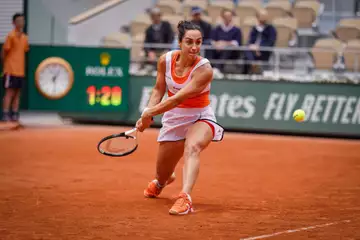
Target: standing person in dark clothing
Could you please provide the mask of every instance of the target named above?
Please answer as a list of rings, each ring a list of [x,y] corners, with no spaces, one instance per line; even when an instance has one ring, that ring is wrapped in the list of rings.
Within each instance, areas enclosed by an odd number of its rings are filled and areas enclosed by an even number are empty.
[[[28,36],[23,32],[23,30],[25,23],[25,19],[23,13],[17,13],[13,16],[12,20],[14,27],[12,31],[7,35],[6,39],[1,51],[1,59],[3,63],[3,85],[5,92],[3,100],[3,120],[7,122],[10,121],[18,122],[19,118],[19,110],[21,90],[24,84],[25,80],[25,55],[29,50]]]

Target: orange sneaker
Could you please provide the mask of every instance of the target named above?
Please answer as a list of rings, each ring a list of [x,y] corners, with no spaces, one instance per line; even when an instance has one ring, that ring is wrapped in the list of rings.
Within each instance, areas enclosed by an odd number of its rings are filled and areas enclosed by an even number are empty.
[[[170,184],[175,181],[175,174],[173,173],[169,179],[163,187],[159,186],[158,180],[156,179],[152,180],[148,185],[148,186],[144,191],[144,196],[148,198],[154,198],[158,196],[161,192],[164,187]]]
[[[192,206],[192,201],[190,195],[186,193],[180,193],[176,201],[172,207],[169,211],[169,214],[174,215],[185,215],[191,212],[194,212],[194,210]]]

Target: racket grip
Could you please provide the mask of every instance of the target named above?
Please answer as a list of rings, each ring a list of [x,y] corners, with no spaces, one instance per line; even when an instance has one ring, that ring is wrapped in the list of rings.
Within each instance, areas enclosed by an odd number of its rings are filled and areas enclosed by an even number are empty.
[[[137,128],[133,128],[133,129],[126,131],[125,134],[126,135],[132,134],[133,132],[137,131]]]

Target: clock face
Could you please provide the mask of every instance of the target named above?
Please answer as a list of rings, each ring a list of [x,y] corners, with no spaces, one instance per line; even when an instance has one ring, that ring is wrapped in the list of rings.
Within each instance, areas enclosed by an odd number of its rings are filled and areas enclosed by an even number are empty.
[[[65,96],[70,90],[72,86],[73,82],[73,73],[69,64],[62,59],[56,58],[50,58],[43,61],[39,66],[36,73],[36,84],[39,91],[46,97],[50,99],[59,99]]]

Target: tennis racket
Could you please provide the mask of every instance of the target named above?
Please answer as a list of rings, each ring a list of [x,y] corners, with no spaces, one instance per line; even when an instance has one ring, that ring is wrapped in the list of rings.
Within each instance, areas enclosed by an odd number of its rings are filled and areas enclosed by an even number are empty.
[[[133,129],[120,133],[107,136],[100,140],[97,146],[98,151],[102,154],[109,156],[116,157],[121,157],[126,156],[132,153],[136,150],[138,146],[137,135],[138,130],[134,127]]]

